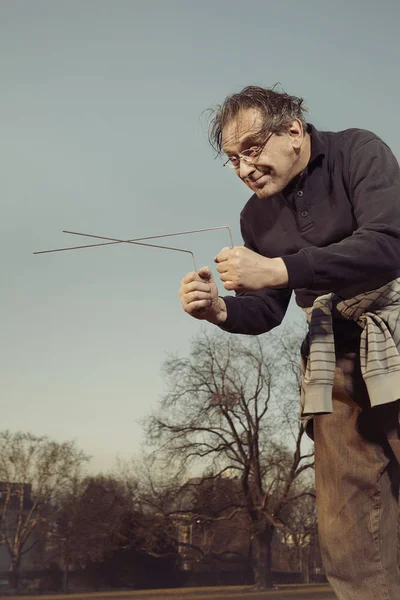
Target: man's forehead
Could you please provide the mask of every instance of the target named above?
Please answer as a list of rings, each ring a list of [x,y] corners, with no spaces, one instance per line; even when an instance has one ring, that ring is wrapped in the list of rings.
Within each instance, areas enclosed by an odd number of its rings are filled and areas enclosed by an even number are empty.
[[[246,139],[256,135],[265,127],[264,118],[261,112],[256,109],[246,109],[241,111],[224,126],[222,132],[222,144],[225,149],[241,143]]]

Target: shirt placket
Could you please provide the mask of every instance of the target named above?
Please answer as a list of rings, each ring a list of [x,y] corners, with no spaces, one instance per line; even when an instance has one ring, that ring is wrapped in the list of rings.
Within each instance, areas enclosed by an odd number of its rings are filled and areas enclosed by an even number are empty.
[[[298,225],[300,233],[304,233],[310,229],[314,226],[311,216],[306,196],[304,190],[298,190],[293,193],[293,203],[295,207]]]

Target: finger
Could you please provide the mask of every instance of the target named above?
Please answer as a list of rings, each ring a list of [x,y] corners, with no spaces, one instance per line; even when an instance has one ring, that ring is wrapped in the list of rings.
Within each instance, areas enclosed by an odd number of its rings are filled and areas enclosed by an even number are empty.
[[[219,273],[224,273],[228,271],[229,269],[228,265],[228,261],[223,261],[225,262],[219,263],[217,264],[216,269]]]
[[[234,291],[238,290],[238,285],[233,282],[228,280],[229,281],[225,281],[223,286],[226,290],[230,291]]]
[[[231,248],[224,247],[214,259],[214,262],[219,263],[227,260],[229,256]]]
[[[198,274],[202,280],[203,279],[208,280],[212,278],[211,270],[210,267],[206,266],[199,269]]]
[[[211,300],[200,300],[193,302],[188,305],[185,305],[184,308],[185,312],[192,315],[202,310],[203,309],[209,308],[211,304]]]
[[[183,297],[184,302],[188,305],[198,301],[201,300],[206,300],[211,301],[211,294],[206,292],[195,291],[184,295],[186,296]]]
[[[182,278],[181,283],[181,285],[184,285],[193,281],[198,280],[199,280],[199,276],[197,272],[193,271],[188,273]]]
[[[193,282],[186,284],[181,287],[181,292],[184,294],[192,292],[197,290],[199,291],[206,292],[210,292],[211,290],[210,284],[204,281],[193,281]]]
[[[248,293],[252,293],[252,291],[247,288],[246,288],[241,284],[235,281],[229,280],[229,279],[224,282],[224,287],[226,290],[240,292],[241,294]]]
[[[231,281],[232,279],[232,274],[227,271],[226,271],[220,274],[220,280],[223,282]]]

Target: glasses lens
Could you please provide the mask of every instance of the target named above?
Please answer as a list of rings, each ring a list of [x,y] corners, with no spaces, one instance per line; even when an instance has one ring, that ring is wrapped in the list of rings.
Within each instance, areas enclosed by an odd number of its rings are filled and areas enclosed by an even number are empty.
[[[236,158],[231,158],[233,159],[228,159],[224,164],[223,166],[233,169],[234,169],[238,168],[240,161],[240,160]]]
[[[243,159],[245,160],[257,157],[259,154],[261,150],[261,147],[259,146],[257,147],[253,147],[243,151],[242,154]]]
[[[260,155],[269,139],[273,134],[271,133],[267,138],[265,142],[261,145],[252,147],[243,151],[239,157],[233,157],[229,159],[222,165],[235,170],[239,168],[240,162],[241,160],[247,164],[254,164],[259,159]]]

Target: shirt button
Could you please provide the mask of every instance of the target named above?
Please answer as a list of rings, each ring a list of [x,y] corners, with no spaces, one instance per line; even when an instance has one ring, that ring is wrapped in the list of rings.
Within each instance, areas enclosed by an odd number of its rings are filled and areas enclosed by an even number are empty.
[[[301,217],[305,218],[306,217],[308,216],[308,211],[302,211],[301,213]]]
[[[304,192],[300,190],[300,191],[297,192],[297,196],[300,197],[302,197],[304,193]]]

